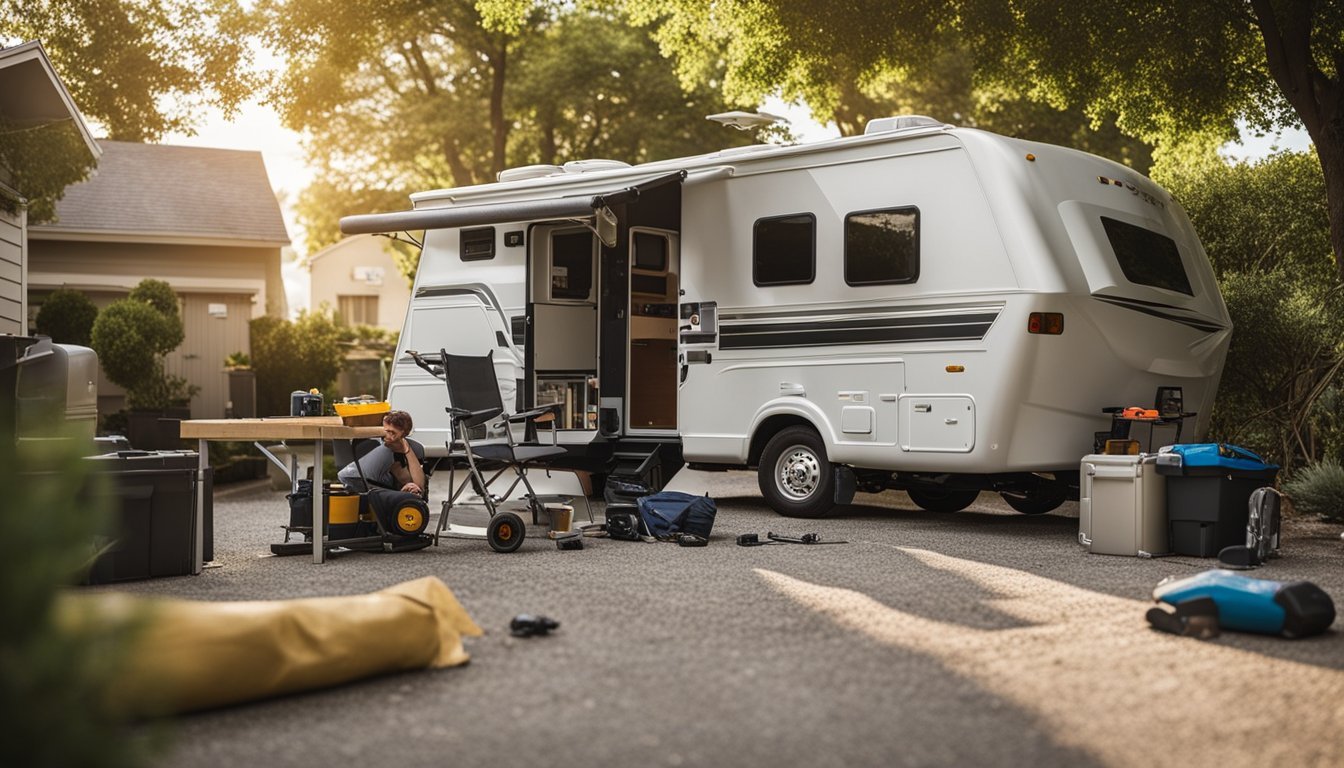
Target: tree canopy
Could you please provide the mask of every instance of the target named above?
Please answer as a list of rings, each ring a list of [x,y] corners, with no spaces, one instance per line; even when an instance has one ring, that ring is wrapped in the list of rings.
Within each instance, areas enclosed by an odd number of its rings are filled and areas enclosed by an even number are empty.
[[[404,208],[407,194],[419,190],[489,182],[505,167],[603,156],[634,163],[715,149],[749,140],[704,120],[705,115],[731,108],[711,81],[682,87],[646,30],[631,28],[620,15],[568,4],[503,0],[495,2],[402,0],[377,4],[353,4],[331,0],[272,0],[257,6],[264,36],[289,62],[270,93],[288,127],[304,132],[317,179],[299,198],[298,209],[313,251],[337,239],[336,220],[346,213]]]
[[[246,18],[236,0],[81,0],[0,0],[0,43],[15,44],[34,39],[40,40],[82,114],[100,124],[110,140],[155,141],[172,132],[192,132],[201,107],[209,103],[221,107],[227,116],[254,90],[258,80],[245,69],[252,57],[244,33]]]
[[[1344,6],[1328,0],[1212,0],[1195,4],[1176,0],[1118,0],[1101,4],[1047,0],[919,0],[897,3],[875,0],[817,3],[794,0],[715,3],[699,0],[625,0],[635,20],[659,24],[654,32],[664,52],[675,57],[683,81],[703,81],[707,67],[722,59],[727,65],[722,87],[729,98],[751,101],[778,90],[787,99],[805,99],[823,119],[843,119],[853,101],[845,91],[853,82],[860,90],[893,78],[919,77],[951,45],[966,50],[979,89],[1006,89],[1061,109],[1080,109],[1097,127],[1112,118],[1122,132],[1150,141],[1169,142],[1180,136],[1202,135],[1224,140],[1237,138],[1239,120],[1259,129],[1302,124],[1315,143],[1326,182],[1336,272],[1344,276],[1344,92],[1340,71],[1344,56]]]

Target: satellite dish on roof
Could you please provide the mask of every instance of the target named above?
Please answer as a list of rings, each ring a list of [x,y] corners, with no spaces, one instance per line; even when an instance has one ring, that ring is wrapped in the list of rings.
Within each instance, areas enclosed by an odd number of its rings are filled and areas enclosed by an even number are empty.
[[[767,126],[777,123],[788,123],[787,118],[764,112],[731,111],[708,116],[707,119],[744,131]]]

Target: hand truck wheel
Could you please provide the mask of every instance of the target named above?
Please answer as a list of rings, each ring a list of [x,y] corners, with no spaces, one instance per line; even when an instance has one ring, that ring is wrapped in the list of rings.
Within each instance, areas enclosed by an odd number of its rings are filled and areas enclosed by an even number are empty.
[[[487,541],[496,552],[507,553],[517,550],[521,545],[525,535],[525,527],[522,519],[517,515],[511,512],[501,512],[492,517],[487,528]]]

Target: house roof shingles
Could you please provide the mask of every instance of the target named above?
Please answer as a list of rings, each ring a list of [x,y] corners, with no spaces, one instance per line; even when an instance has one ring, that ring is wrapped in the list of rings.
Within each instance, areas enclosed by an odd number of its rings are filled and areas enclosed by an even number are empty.
[[[144,236],[159,240],[224,240],[288,246],[290,240],[260,152],[100,140],[103,153],[95,176],[69,188],[57,205],[57,220],[49,224],[31,227],[32,234],[40,238],[43,233],[93,235]]]

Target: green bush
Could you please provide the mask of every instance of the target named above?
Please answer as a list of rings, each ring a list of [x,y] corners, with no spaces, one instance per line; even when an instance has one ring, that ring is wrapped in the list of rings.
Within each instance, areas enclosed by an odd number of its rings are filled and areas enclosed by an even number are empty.
[[[1277,154],[1255,163],[1227,163],[1213,156],[1189,158],[1183,167],[1162,169],[1160,181],[1179,199],[1188,212],[1212,262],[1235,329],[1214,407],[1209,439],[1246,445],[1289,470],[1344,449],[1337,407],[1321,401],[1340,380],[1340,362],[1344,355],[1344,297],[1332,259],[1324,182],[1318,158],[1311,152]]]
[[[1324,423],[1317,402],[1330,383],[1343,350],[1338,340],[1344,337],[1344,310],[1337,298],[1317,292],[1287,270],[1277,268],[1263,272],[1227,273],[1221,280],[1223,296],[1235,327],[1213,413],[1210,440],[1245,445],[1290,469],[1321,456],[1319,440],[1313,438],[1314,425]]]
[[[1324,460],[1307,466],[1296,473],[1283,487],[1286,494],[1290,497],[1294,510],[1303,514],[1316,515],[1329,520],[1344,521],[1344,467],[1332,460]]]
[[[99,314],[92,327],[91,344],[107,377],[127,391],[127,403],[131,408],[160,410],[178,402],[189,400],[199,388],[189,385],[183,378],[167,375],[162,358],[184,341],[184,327],[178,311],[176,297],[168,283],[147,278],[134,288],[127,298],[114,302]]]
[[[333,401],[335,380],[342,367],[344,353],[340,341],[340,331],[327,311],[302,312],[294,322],[267,316],[254,319],[250,324],[250,340],[252,368],[255,373],[258,416],[288,415],[290,407],[290,396],[293,391],[316,388],[325,395],[327,405]]]
[[[0,722],[4,722],[7,736],[0,740],[0,766],[131,766],[145,763],[147,744],[132,732],[123,718],[105,706],[133,630],[131,626],[110,630],[73,629],[58,619],[58,597],[62,589],[78,581],[91,558],[94,535],[109,513],[99,501],[109,496],[95,487],[103,478],[89,472],[91,462],[79,458],[85,449],[73,439],[29,442],[20,452],[12,441],[0,441],[0,483],[7,491],[0,510],[0,627]]]
[[[35,320],[36,332],[49,336],[56,343],[89,346],[92,328],[98,314],[98,309],[84,293],[71,289],[61,288],[48,295],[43,302]]]

